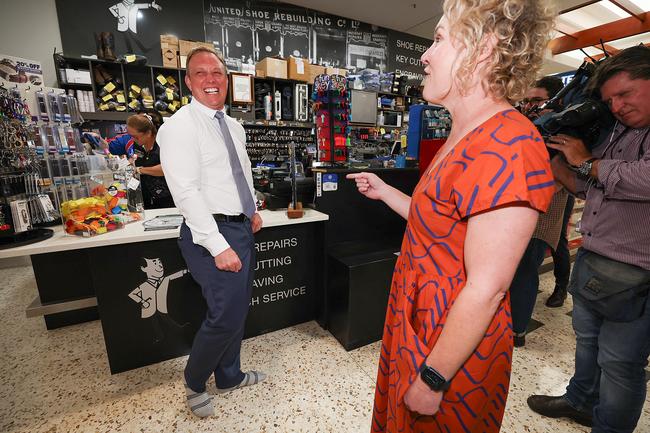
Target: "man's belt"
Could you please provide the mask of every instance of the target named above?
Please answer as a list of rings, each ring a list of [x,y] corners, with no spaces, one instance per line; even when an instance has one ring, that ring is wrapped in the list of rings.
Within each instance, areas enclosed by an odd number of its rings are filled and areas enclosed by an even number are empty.
[[[244,222],[248,220],[248,218],[243,214],[235,215],[213,214],[213,218],[214,218],[216,222]]]

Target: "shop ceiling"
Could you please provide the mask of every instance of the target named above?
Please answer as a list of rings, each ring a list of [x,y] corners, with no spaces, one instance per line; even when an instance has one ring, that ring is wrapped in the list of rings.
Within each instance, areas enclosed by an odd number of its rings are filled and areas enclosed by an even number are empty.
[[[555,38],[552,42],[543,73],[553,73],[576,69],[586,57],[578,48],[582,48],[591,56],[602,55],[602,50],[593,46],[599,44],[599,39],[604,37],[608,51],[614,51],[641,43],[650,44],[650,0],[554,0],[560,14],[556,26]],[[342,16],[415,35],[433,40],[434,29],[442,14],[442,0],[408,0],[404,1],[386,0],[283,0],[283,2]]]

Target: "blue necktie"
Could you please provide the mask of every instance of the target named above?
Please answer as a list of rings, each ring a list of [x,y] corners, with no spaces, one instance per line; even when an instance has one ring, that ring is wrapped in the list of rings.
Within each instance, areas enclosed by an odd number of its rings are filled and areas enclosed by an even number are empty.
[[[256,213],[256,206],[252,198],[250,190],[240,161],[231,135],[223,112],[217,111],[215,116],[218,121],[227,151],[228,151],[229,159],[233,174],[234,179],[239,197],[243,208],[243,212],[249,219]]]

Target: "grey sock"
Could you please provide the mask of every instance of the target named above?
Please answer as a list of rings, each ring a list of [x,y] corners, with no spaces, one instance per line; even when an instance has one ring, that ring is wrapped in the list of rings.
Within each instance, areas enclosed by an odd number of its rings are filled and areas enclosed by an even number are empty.
[[[206,417],[210,416],[214,414],[214,406],[212,402],[212,399],[207,392],[198,393],[194,391],[185,384],[186,395],[187,399],[187,404],[193,414],[199,417]]]
[[[217,388],[217,393],[223,394],[234,390],[240,388],[248,386],[257,384],[265,380],[267,376],[265,373],[256,371],[251,371],[244,373],[244,378],[239,384],[229,388]]]

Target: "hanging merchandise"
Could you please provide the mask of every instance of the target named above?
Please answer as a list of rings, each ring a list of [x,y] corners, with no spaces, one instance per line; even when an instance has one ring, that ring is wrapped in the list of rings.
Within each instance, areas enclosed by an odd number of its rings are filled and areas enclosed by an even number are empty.
[[[272,99],[273,99],[270,94],[268,94],[264,96],[264,106],[265,120],[269,121],[272,120],[273,114],[273,106]]]
[[[48,109],[45,95],[42,90],[35,93],[37,102],[38,112],[38,118],[43,122],[50,122],[50,116],[48,112]]]
[[[281,94],[279,90],[276,90],[274,94],[274,117],[276,121],[280,121],[282,119],[282,115],[281,111],[282,109]]]
[[[349,117],[347,95],[347,80],[344,76],[323,74],[316,77],[312,97],[314,104],[313,108],[315,117],[318,154],[318,161],[326,163],[346,162],[347,158],[347,123]]]
[[[37,207],[36,201],[42,201],[45,205],[49,197],[42,196],[39,187],[39,171],[36,147],[38,128],[31,127],[28,123],[31,119],[27,103],[22,98],[17,87],[10,91],[0,86],[0,248],[32,242],[51,236],[51,231],[39,229],[34,229],[34,225],[41,223],[42,219],[36,211]],[[41,94],[45,103],[45,95]]]
[[[309,97],[307,84],[295,84],[294,101],[294,120],[301,122],[308,122],[309,112],[308,101]]]

